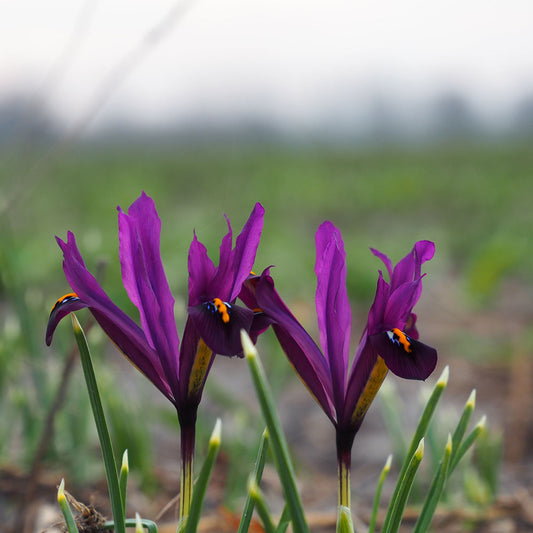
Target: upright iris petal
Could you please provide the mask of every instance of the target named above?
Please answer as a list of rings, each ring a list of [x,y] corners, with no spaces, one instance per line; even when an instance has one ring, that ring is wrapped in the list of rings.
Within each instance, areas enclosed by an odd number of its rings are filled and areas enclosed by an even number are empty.
[[[182,484],[185,494],[190,495],[192,484],[192,462],[197,411],[207,376],[216,354],[237,355],[242,351],[239,335],[240,329],[244,329],[254,338],[269,325],[269,320],[245,306],[238,306],[235,301],[252,269],[262,229],[264,210],[260,204],[256,205],[232,249],[232,230],[228,219],[228,232],[221,242],[219,265],[215,267],[202,243],[194,236],[189,252],[189,301],[188,316],[180,344],[174,317],[174,302],[163,267],[160,255],[160,238],[161,224],[153,200],[144,193],[130,206],[127,213],[118,207],[120,255],[123,283],[130,299],[139,310],[141,327],[113,303],[86,267],[72,233],[68,232],[67,242],[57,239],[64,256],[63,267],[67,280],[73,291],[58,300],[51,311],[45,341],[50,344],[56,327],[60,320],[71,312],[87,307],[104,331],[123,353],[176,407],[182,434]],[[180,517],[188,512],[188,501],[180,509]]]
[[[368,320],[348,374],[351,315],[346,288],[346,270],[344,246],[340,232],[331,222],[325,222],[318,228],[316,236],[316,261],[315,270],[317,278],[316,307],[321,349],[291,313],[276,291],[268,269],[258,278],[250,279],[244,284],[250,299],[254,300],[271,322],[276,335],[289,360],[314,397],[336,427],[339,470],[339,505],[349,506],[349,477],[351,449],[354,438],[371,403],[389,369],[399,376],[410,379],[426,379],[436,367],[437,355],[434,349],[418,341],[418,334],[415,327],[416,317],[411,311],[420,297],[422,286],[421,264],[433,257],[434,245],[429,240],[416,243],[412,251],[394,267],[389,257],[375,250],[371,251],[383,260],[391,281],[387,283],[379,271],[376,295],[368,315]]]
[[[213,352],[223,355],[242,355],[242,348],[240,340],[240,329],[251,331],[255,312],[247,307],[236,306],[235,301],[241,291],[243,284],[252,270],[256,252],[262,229],[264,210],[261,204],[257,204],[236,241],[235,248],[232,248],[232,229],[228,219],[228,232],[222,241],[220,248],[219,265],[215,268],[204,247],[195,236],[189,252],[189,305],[188,310],[193,324],[201,337]]]

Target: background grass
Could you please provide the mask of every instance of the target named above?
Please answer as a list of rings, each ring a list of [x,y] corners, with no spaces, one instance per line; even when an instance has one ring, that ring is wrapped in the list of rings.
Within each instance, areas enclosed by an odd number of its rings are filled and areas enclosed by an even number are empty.
[[[182,293],[186,285],[186,254],[194,229],[215,258],[220,238],[226,231],[223,213],[227,214],[238,232],[257,200],[266,207],[265,227],[255,269],[274,264],[280,285],[289,292],[307,297],[313,284],[314,232],[323,219],[331,219],[341,230],[346,241],[351,295],[368,298],[375,284],[377,261],[367,252],[370,245],[384,251],[396,260],[410,248],[415,240],[426,238],[437,241],[436,268],[452,269],[468,282],[469,289],[476,294],[491,293],[503,275],[517,276],[529,281],[533,263],[529,249],[533,215],[530,203],[533,196],[533,154],[528,146],[476,145],[405,150],[360,150],[316,148],[248,148],[231,146],[186,148],[80,147],[51,165],[45,177],[27,188],[26,198],[7,213],[18,257],[17,273],[27,286],[40,287],[63,280],[53,236],[65,237],[67,229],[76,233],[82,251],[89,261],[103,258],[111,263],[107,273],[112,288],[118,280],[116,206],[126,207],[144,190],[154,198],[163,223],[162,254],[172,286]],[[2,193],[6,196],[18,172],[16,166],[2,175]]]
[[[73,231],[88,267],[94,272],[102,261],[106,264],[102,284],[113,299],[132,316],[138,316],[120,283],[116,206],[126,209],[143,189],[154,198],[162,221],[162,258],[175,298],[179,333],[182,329],[187,297],[187,253],[194,229],[216,262],[220,240],[226,229],[223,212],[230,217],[235,233],[239,233],[255,202],[260,201],[266,209],[264,231],[256,262],[256,272],[272,264],[278,289],[307,327],[314,328],[314,232],[323,219],[331,219],[342,231],[347,253],[349,291],[359,332],[373,297],[380,262],[367,250],[371,245],[398,261],[418,239],[435,240],[438,254],[427,267],[432,283],[452,283],[460,288],[471,311],[494,306],[509,280],[526,290],[531,290],[533,262],[531,231],[533,227],[533,153],[528,146],[499,143],[478,145],[469,144],[405,149],[358,149],[317,146],[259,146],[223,144],[193,146],[81,145],[54,160],[24,182],[33,157],[31,150],[18,157],[5,157],[0,172],[0,196],[3,200],[0,259],[0,403],[4,429],[0,444],[0,460],[27,466],[31,461],[44,418],[58,383],[64,353],[72,339],[60,331],[51,350],[43,346],[47,315],[56,298],[69,290],[61,269],[61,253],[53,238]],[[71,407],[83,405],[78,389],[71,390],[67,407],[58,419],[55,438],[46,457],[52,463],[79,473],[88,469],[79,456],[80,445],[94,438],[82,408]],[[152,481],[145,432],[134,435],[119,413],[135,412],[135,402],[143,406],[146,383],[134,390],[134,401],[114,385],[116,371],[103,358],[96,366],[108,395],[115,426],[115,441],[138,443],[139,454],[130,451],[131,465],[140,464],[148,487]],[[285,361],[280,358],[269,363],[280,384],[286,378]],[[95,330],[91,343],[98,357],[103,357],[104,338]],[[250,419],[243,410],[235,410],[235,423],[249,429]],[[480,351],[462,339],[458,341],[465,358]],[[8,202],[15,187],[23,183],[23,194],[15,203]],[[216,401],[224,403],[224,391],[211,389]],[[21,440],[27,444],[14,453],[14,445]],[[234,443],[242,458],[242,441]],[[255,445],[255,432],[245,437]]]

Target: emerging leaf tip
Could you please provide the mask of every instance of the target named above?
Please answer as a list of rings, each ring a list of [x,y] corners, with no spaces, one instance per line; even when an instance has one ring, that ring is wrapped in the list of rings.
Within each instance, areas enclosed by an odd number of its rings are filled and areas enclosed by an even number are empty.
[[[135,533],[143,533],[144,531],[143,525],[141,521],[141,518],[138,512],[136,512],[135,515]]]
[[[450,366],[446,365],[441,374],[437,382],[437,386],[439,386],[442,388],[446,387],[448,382],[449,376],[449,367]]]
[[[257,352],[256,348],[253,343],[248,334],[244,329],[241,329],[241,342],[243,349],[244,354],[247,359],[249,359],[257,357]]]
[[[75,314],[74,313],[70,313],[73,327],[75,333],[78,333],[82,332],[82,328]]]
[[[476,396],[476,389],[474,388],[471,392],[471,393],[466,403],[466,408],[474,409],[475,408]]]
[[[419,462],[422,458],[424,453],[424,438],[421,438],[417,448],[414,453],[414,458],[416,458]]]
[[[129,471],[129,465],[128,454],[128,450],[126,449],[123,454],[122,459],[121,471],[123,471],[126,473],[130,472]]]
[[[260,492],[259,487],[255,480],[251,475],[248,482],[248,492],[251,498],[255,500],[259,498],[260,496]]]
[[[445,454],[447,455],[451,455],[452,449],[452,438],[450,433],[448,433],[448,436],[445,450]]]
[[[220,418],[217,418],[214,428],[209,441],[209,445],[212,446],[220,446],[221,442],[221,428],[222,424]]]
[[[64,479],[62,479],[60,484],[58,488],[57,498],[58,502],[62,503],[61,502],[66,500],[66,497],[64,492],[64,488],[65,484]]]

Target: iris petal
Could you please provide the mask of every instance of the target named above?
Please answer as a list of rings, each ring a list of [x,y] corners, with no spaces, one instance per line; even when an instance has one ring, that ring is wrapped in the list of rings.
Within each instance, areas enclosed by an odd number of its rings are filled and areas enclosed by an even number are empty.
[[[189,284],[189,306],[195,306],[200,304],[209,298],[208,294],[210,281],[215,274],[215,268],[213,263],[207,254],[207,249],[197,238],[196,234],[194,234],[193,240],[190,246],[188,258]]]
[[[313,365],[312,359],[308,356],[311,351],[320,351],[309,336],[307,344],[302,342],[303,336],[295,335],[293,327],[286,329],[281,325],[273,324],[273,329],[279,342],[289,361],[300,377],[302,381],[313,397],[322,408],[330,420],[335,424],[336,422],[335,410],[333,405],[331,389],[329,382],[324,379]]]
[[[67,244],[60,239],[56,239],[64,254],[63,266],[66,278],[73,290],[90,310],[106,333],[135,366],[141,370],[166,396],[170,397],[169,390],[175,391],[172,386],[172,380],[163,369],[159,356],[148,342],[142,330],[135,322],[113,303],[86,267],[83,261],[78,261],[81,257],[73,234],[68,232]]]
[[[250,273],[256,253],[262,228],[264,211],[260,203],[256,205],[237,240],[236,247],[232,250],[232,230],[227,216],[228,232],[222,241],[220,249],[220,264],[216,268],[208,256],[205,246],[194,236],[189,252],[189,313],[180,345],[174,318],[174,302],[164,271],[159,251],[161,224],[153,200],[144,193],[129,207],[127,214],[119,207],[119,226],[120,256],[124,286],[131,300],[139,310],[142,328],[114,304],[87,269],[78,248],[73,234],[69,231],[67,242],[56,239],[64,255],[63,266],[66,278],[74,292],[60,299],[51,312],[46,334],[46,342],[50,345],[57,323],[69,313],[87,307],[108,336],[126,356],[177,408],[178,416],[184,427],[193,425],[205,381],[216,353],[227,355],[241,354],[240,329],[246,329],[254,339],[271,324],[270,319],[258,310],[246,309],[224,303],[233,301],[241,291],[242,284]],[[201,304],[215,297],[221,298],[219,310]]]
[[[316,236],[316,263],[315,270],[317,279],[316,304],[317,316],[320,335],[320,342],[329,364],[336,410],[339,415],[343,409],[349,353],[349,349],[351,326],[351,313],[346,286],[346,266],[344,246],[339,230],[330,222],[324,222],[318,229]]]
[[[53,307],[50,314],[46,332],[46,344],[50,346],[56,327],[62,319],[70,313],[81,309],[87,307],[87,304],[81,300],[78,296],[73,293],[70,293],[59,299]]]
[[[264,213],[265,211],[261,204],[257,203],[254,208],[243,229],[237,238],[233,256],[233,263],[232,267],[233,275],[233,285],[227,299],[232,302],[239,294],[242,286],[252,270],[262,231]]]
[[[192,307],[189,307],[188,312],[191,319],[201,338],[212,351],[218,354],[232,356],[237,355],[242,356],[242,347],[240,337],[240,330],[243,329],[249,332],[252,325],[254,313],[250,309],[228,304],[223,304],[228,307],[224,314],[219,311],[213,302],[209,302]],[[228,321],[223,320],[228,315]]]
[[[384,328],[391,328],[397,326],[404,329],[409,319],[413,308],[420,297],[422,289],[421,279],[420,278],[415,281],[404,283],[392,291],[388,299],[383,317]]]
[[[404,334],[399,335],[392,331],[387,331],[376,335],[370,336],[369,340],[373,348],[384,360],[388,368],[396,375],[403,378],[409,379],[426,380],[436,367],[437,361],[437,351],[433,348]]]
[[[421,274],[421,267],[424,262],[432,259],[435,249],[434,243],[430,241],[418,241],[414,246],[410,253],[405,256],[394,268],[391,278],[391,285],[393,290],[402,284],[420,278]]]
[[[266,271],[255,285],[255,292],[259,305],[264,312],[273,322],[273,328],[280,343],[290,362],[305,384],[331,420],[335,420],[333,405],[333,395],[331,379],[327,362],[319,347],[292,314],[281,299],[275,290],[273,281]]]
[[[139,310],[143,330],[152,347],[158,352],[169,376],[177,376],[177,368],[178,361],[175,355],[179,349],[179,344],[174,315],[174,300],[169,287],[160,256],[160,240],[161,224],[153,200],[144,193],[129,207],[127,215],[119,207],[119,226],[120,258],[124,285],[131,300]]]

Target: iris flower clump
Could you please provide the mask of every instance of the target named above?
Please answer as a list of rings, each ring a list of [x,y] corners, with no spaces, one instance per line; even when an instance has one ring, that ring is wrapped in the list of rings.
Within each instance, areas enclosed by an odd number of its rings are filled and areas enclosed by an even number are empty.
[[[389,370],[402,378],[424,380],[431,374],[437,363],[437,350],[418,341],[415,315],[412,311],[421,294],[422,282],[421,265],[433,257],[435,245],[429,241],[418,241],[411,252],[394,267],[387,256],[375,250],[371,251],[385,263],[390,281],[386,282],[380,270],[375,298],[368,315],[368,320],[350,367],[351,310],[346,289],[346,266],[344,246],[340,232],[331,222],[323,222],[316,234],[316,263],[315,270],[317,278],[316,305],[320,343],[320,348],[290,311],[276,291],[268,269],[262,275],[249,279],[246,285],[246,297],[250,305],[258,306],[272,322],[272,326],[283,350],[300,377],[335,427],[339,477],[339,505],[350,508],[350,479],[351,451],[355,436],[361,425],[368,409]]]
[[[180,518],[184,518],[188,513],[192,491],[192,474],[197,412],[207,376],[216,354],[231,356],[241,355],[240,330],[245,329],[253,339],[268,326],[261,313],[235,303],[244,281],[250,276],[262,230],[264,209],[258,202],[232,247],[232,227],[227,219],[228,231],[222,240],[218,267],[208,257],[206,247],[194,236],[189,251],[188,263],[189,277],[188,316],[180,343],[174,316],[174,302],[163,267],[160,254],[160,236],[161,224],[153,200],[144,193],[129,207],[127,214],[119,206],[119,251],[123,283],[130,299],[139,311],[141,326],[114,304],[87,268],[78,249],[74,235],[69,231],[67,241],[56,239],[64,255],[63,267],[66,278],[73,291],[59,299],[51,311],[45,341],[50,344],[56,327],[60,320],[72,311],[87,307],[98,323],[118,348],[162,393],[176,408],[181,430],[182,477],[181,482]]]

